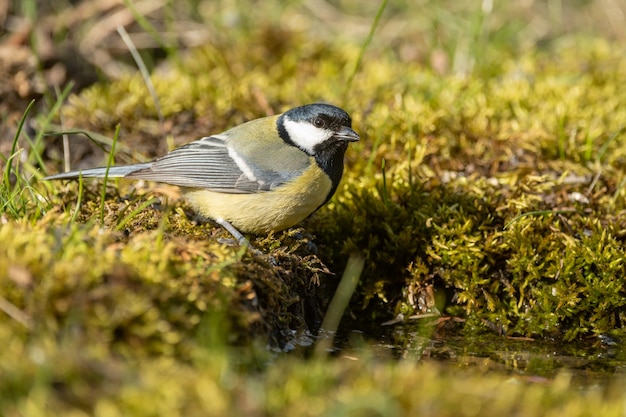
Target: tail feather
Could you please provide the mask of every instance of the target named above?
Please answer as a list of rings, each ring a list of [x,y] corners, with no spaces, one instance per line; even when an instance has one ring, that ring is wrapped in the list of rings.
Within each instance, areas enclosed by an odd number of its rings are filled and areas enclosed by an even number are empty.
[[[80,177],[87,178],[101,178],[105,177],[107,168],[105,167],[98,168],[95,168],[65,172],[45,177],[44,180],[76,179]],[[108,177],[115,178],[124,177],[136,171],[150,167],[152,163],[143,163],[124,166],[113,166],[109,168]]]

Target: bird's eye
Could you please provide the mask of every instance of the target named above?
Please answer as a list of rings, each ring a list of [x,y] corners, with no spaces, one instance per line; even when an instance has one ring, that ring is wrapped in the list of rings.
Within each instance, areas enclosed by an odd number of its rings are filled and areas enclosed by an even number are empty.
[[[317,128],[324,128],[326,125],[325,121],[321,118],[320,117],[316,117],[313,121],[313,125]]]

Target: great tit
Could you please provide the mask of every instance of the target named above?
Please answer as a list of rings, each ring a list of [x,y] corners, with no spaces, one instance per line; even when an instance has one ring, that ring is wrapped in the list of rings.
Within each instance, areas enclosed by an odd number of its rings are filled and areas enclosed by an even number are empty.
[[[242,243],[247,242],[239,231],[260,234],[281,230],[294,226],[316,211],[332,197],[342,177],[344,155],[349,142],[359,141],[359,135],[352,129],[350,116],[343,110],[332,105],[316,103],[291,109],[282,114],[253,120],[234,127],[222,133],[201,138],[173,150],[164,156],[150,162],[109,168],[108,176],[162,182],[182,187],[186,198],[199,214],[212,219],[224,227]],[[43,180],[72,179],[83,177],[105,177],[106,168],[93,168],[48,176]]]

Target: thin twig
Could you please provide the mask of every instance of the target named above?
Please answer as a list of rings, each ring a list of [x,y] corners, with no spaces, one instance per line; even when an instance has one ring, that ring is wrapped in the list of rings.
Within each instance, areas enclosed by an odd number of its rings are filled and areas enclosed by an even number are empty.
[[[161,108],[159,98],[153,84],[148,70],[142,58],[127,32],[123,26],[118,26],[117,30],[120,36],[128,48],[142,76],[153,101],[159,119],[159,123],[163,137],[165,136],[164,121],[164,117]]]
[[[6,299],[0,295],[0,310],[2,311],[17,322],[21,324],[28,329],[32,329],[32,321],[29,316]]]

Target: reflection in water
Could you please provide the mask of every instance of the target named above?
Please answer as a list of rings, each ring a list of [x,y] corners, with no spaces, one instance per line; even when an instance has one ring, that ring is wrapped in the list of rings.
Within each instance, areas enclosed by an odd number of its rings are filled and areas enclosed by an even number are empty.
[[[565,371],[571,375],[571,383],[582,387],[603,386],[616,377],[626,377],[626,347],[621,340],[607,336],[591,337],[586,341],[566,342],[543,339],[519,338],[500,336],[494,334],[464,335],[439,332],[434,334],[433,329],[423,325],[396,325],[385,334],[377,337],[371,337],[371,332],[350,331],[337,338],[338,345],[335,353],[339,355],[358,356],[359,352],[365,349],[377,356],[412,361],[433,361],[459,368],[472,368],[486,372],[495,372],[509,375],[532,382],[548,383]]]

